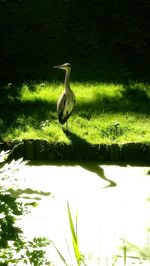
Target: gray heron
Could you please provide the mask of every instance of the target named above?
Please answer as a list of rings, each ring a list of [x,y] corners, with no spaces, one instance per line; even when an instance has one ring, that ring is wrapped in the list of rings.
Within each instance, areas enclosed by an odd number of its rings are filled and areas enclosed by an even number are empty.
[[[63,92],[58,100],[57,105],[57,109],[58,119],[59,121],[62,125],[66,123],[66,130],[67,128],[67,123],[68,119],[72,113],[75,105],[75,95],[72,90],[71,90],[69,81],[70,77],[71,70],[71,66],[69,63],[65,63],[65,64],[54,66],[54,68],[61,69],[65,70],[66,72],[65,76],[65,80],[64,84],[65,88]]]

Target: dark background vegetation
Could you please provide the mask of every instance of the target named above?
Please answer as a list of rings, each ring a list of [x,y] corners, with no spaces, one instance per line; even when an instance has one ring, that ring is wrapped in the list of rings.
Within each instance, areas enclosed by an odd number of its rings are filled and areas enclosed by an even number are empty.
[[[5,84],[12,82],[13,84],[34,81],[51,81],[62,77],[62,73],[58,74],[52,68],[53,65],[66,62],[70,62],[73,66],[73,70],[72,79],[82,81],[86,80],[127,82],[128,80],[149,81],[150,45],[150,0],[112,0],[114,1],[106,0],[34,0],[30,1],[22,0],[0,0],[0,83]]]

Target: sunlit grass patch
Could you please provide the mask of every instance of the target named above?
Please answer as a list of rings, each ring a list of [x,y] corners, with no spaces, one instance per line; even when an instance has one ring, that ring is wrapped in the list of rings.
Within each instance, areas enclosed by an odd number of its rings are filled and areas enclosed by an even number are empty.
[[[51,123],[50,121],[46,120],[47,121],[43,121],[37,126],[32,126],[32,122],[28,121],[26,124],[26,126],[21,127],[21,125],[17,128],[10,128],[10,130],[8,130],[6,137],[6,139],[22,140],[23,139],[39,139],[46,140],[50,142],[61,142],[70,143],[61,128],[57,121]]]
[[[69,120],[69,130],[78,136],[79,141],[83,140],[90,143],[106,143],[139,142],[150,142],[150,121],[149,117],[150,113],[149,105],[150,99],[150,85],[141,83],[127,84],[87,82],[81,83],[72,81],[71,86],[76,96],[76,104],[75,109]],[[58,99],[64,89],[63,84],[57,83],[41,83],[39,84],[23,84],[20,90],[19,97],[9,104],[14,105],[10,107],[6,104],[5,108],[6,110],[2,112],[0,127],[2,140],[29,139],[43,139],[52,142],[62,142],[69,143],[71,142],[62,129],[62,125],[58,124],[56,108]],[[16,106],[18,111],[14,111]]]
[[[23,102],[29,102],[27,101],[33,102],[40,101],[51,102],[55,101],[57,96],[58,96],[59,92],[60,91],[62,90],[62,86],[56,86],[58,85],[54,83],[52,84],[46,83],[42,83],[40,84],[34,84],[31,86],[27,84],[24,84],[21,90],[20,100]]]

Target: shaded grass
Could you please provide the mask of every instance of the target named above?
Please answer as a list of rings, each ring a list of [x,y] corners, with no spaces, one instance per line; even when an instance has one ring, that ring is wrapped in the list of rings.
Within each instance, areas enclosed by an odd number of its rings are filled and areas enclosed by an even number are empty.
[[[150,122],[149,118],[150,112],[149,104],[150,102],[150,88],[149,84],[139,83],[120,84],[108,83],[87,83],[72,82],[71,86],[76,95],[76,105],[75,110],[69,120],[69,127],[70,131],[77,134],[82,139],[90,143],[101,143],[146,142],[150,142]],[[56,83],[24,84],[18,89],[19,93],[15,95],[7,93],[8,97],[1,101],[1,115],[0,124],[1,140],[32,139],[44,139],[53,142],[62,142],[69,143],[70,141],[64,133],[61,126],[57,120],[56,106],[58,97],[63,92],[63,85]],[[14,88],[8,88],[12,90]]]

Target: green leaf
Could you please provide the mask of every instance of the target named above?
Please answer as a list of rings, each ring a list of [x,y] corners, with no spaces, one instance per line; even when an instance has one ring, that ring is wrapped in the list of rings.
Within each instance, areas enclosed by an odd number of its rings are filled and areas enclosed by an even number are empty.
[[[76,212],[75,227],[74,225],[71,212],[70,209],[68,201],[67,204],[68,216],[69,218],[70,228],[72,236],[72,241],[74,250],[75,258],[76,256],[77,265],[80,265],[83,257],[82,256],[82,255],[79,248],[78,240],[77,229],[78,219],[78,215]]]

